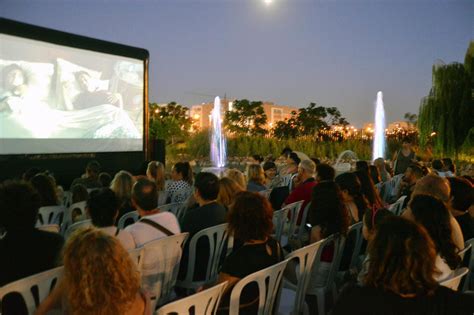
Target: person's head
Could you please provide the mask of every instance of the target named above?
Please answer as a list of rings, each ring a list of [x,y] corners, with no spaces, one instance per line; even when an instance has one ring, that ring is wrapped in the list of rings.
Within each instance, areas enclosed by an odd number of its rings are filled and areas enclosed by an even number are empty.
[[[218,196],[219,192],[219,179],[215,174],[207,172],[202,172],[197,175],[194,183],[195,191],[194,195],[199,204],[210,201],[216,200]]]
[[[282,150],[281,155],[284,156],[286,159],[289,155],[289,154],[293,152],[291,148],[290,147],[286,147]]]
[[[288,154],[287,161],[286,160],[287,165],[293,165],[297,167],[300,163],[301,161],[297,154],[294,152],[292,152]]]
[[[298,176],[300,180],[304,181],[310,178],[314,178],[316,171],[316,166],[312,160],[304,160],[299,163],[298,168]]]
[[[362,193],[368,201],[370,207],[374,207],[374,206],[379,208],[383,206],[383,202],[368,172],[363,171],[356,171],[355,173],[359,180],[361,184],[361,191]]]
[[[233,203],[235,199],[236,194],[244,190],[241,186],[237,184],[234,180],[228,177],[222,177],[219,181],[219,190],[218,199],[217,197],[218,202],[224,206],[229,209],[230,207]]]
[[[273,213],[272,206],[266,198],[257,193],[242,191],[235,196],[235,201],[228,214],[227,218],[229,231],[233,234],[235,239],[244,242],[251,240],[264,240],[272,234],[273,224],[272,219]]]
[[[155,210],[158,206],[158,192],[156,186],[154,182],[146,178],[139,178],[133,186],[132,195],[132,199],[133,203],[139,212],[147,213]]]
[[[92,79],[89,73],[85,71],[78,71],[74,73],[74,74],[76,81],[80,89],[80,90],[85,92],[87,91],[92,92],[93,88],[92,82],[91,81]]]
[[[352,201],[356,204],[359,214],[360,219],[368,206],[368,202],[362,193],[362,188],[361,183],[357,175],[353,173],[348,172],[338,175],[335,179],[335,181],[341,189],[343,200],[347,202]]]
[[[419,194],[431,195],[447,203],[450,198],[450,188],[449,183],[447,179],[434,174],[430,174],[423,177],[417,181],[413,192],[412,196]]]
[[[458,210],[464,212],[468,210],[474,203],[474,187],[467,179],[460,177],[450,177],[446,179],[450,182],[451,191],[450,208]]]
[[[55,182],[53,178],[43,173],[41,173],[34,176],[30,181],[33,186],[39,193],[41,197],[41,206],[54,206],[58,204],[58,200],[56,192]]]
[[[165,169],[164,164],[158,161],[152,161],[150,162],[149,162],[147,167],[146,174],[148,178],[156,182],[158,190],[164,190],[165,182]]]
[[[367,161],[364,161],[360,160],[356,162],[356,171],[363,171],[368,173],[369,171],[369,165]]]
[[[192,185],[193,177],[193,175],[191,167],[189,163],[187,162],[178,162],[173,166],[171,174],[171,178],[176,181],[182,180]]]
[[[32,185],[24,181],[6,181],[0,184],[0,228],[4,227],[7,231],[17,229],[33,228],[37,220],[38,210],[41,205],[41,197],[37,191]]]
[[[258,184],[263,185],[265,181],[265,177],[263,169],[261,165],[257,164],[252,164],[248,166],[247,174],[248,182],[253,182]]]
[[[336,183],[332,181],[325,181],[327,182],[322,182],[315,186],[312,191],[312,200],[309,211],[309,221],[313,226],[320,225],[322,232],[324,238],[335,233],[347,234],[349,223],[349,215],[342,199],[341,193],[340,189]]]
[[[411,140],[407,137],[403,140],[402,144],[402,148],[406,150],[411,150]]]
[[[400,217],[393,216],[382,220],[378,226],[377,231],[373,240],[369,246],[368,252],[370,256],[370,263],[368,273],[364,280],[364,285],[385,291],[389,291],[398,295],[411,294],[419,295],[430,294],[435,290],[438,284],[432,276],[436,270],[435,264],[436,252],[434,244],[427,232],[423,227]]]
[[[362,230],[364,238],[369,241],[372,241],[377,229],[382,221],[387,217],[395,215],[388,210],[384,208],[376,209],[378,208],[370,208],[365,211],[363,218],[363,228]]]
[[[89,177],[96,178],[100,172],[101,167],[98,161],[93,160],[88,163],[86,167],[86,175]]]
[[[276,164],[272,161],[268,161],[263,164],[263,168],[264,172],[266,178],[271,180],[272,179],[277,175],[277,169]]]
[[[73,186],[71,190],[72,196],[72,204],[80,202],[85,201],[89,198],[89,194],[87,189],[86,186],[85,186],[81,184],[77,184]]]
[[[374,165],[370,165],[369,168],[369,173],[372,180],[374,184],[379,184],[377,183],[381,182],[381,176],[378,168]]]
[[[323,163],[316,165],[316,179],[318,182],[327,181],[334,181],[335,177],[335,169],[331,166],[328,164]]]
[[[102,189],[91,192],[90,197],[87,201],[86,207],[93,224],[98,227],[104,227],[113,226],[117,218],[118,214],[118,208],[119,206],[115,194],[111,189],[107,188],[102,188]]]
[[[14,64],[14,63],[4,67],[2,71],[2,81],[4,89],[7,91],[14,89],[19,86],[23,85],[27,83],[27,77],[23,69],[17,64]]]
[[[31,167],[33,168],[30,168],[26,171],[24,172],[22,176],[22,180],[29,181],[36,175],[43,172],[40,168],[35,167]]]
[[[105,172],[101,172],[98,177],[99,182],[100,182],[102,187],[109,187],[111,183],[112,179],[111,175],[109,173]]]
[[[458,250],[452,239],[452,231],[450,218],[450,214],[444,203],[440,200],[430,195],[417,195],[410,199],[409,205],[403,216],[420,224],[426,229],[433,240],[438,254],[442,257],[453,270],[459,266],[460,258],[457,252]]]
[[[242,190],[245,190],[247,186],[245,177],[243,173],[240,170],[236,169],[228,169],[225,173],[225,177],[227,177],[233,180],[240,186]]]
[[[133,177],[128,171],[120,170],[114,177],[109,187],[115,192],[117,198],[121,204],[125,202],[130,201],[132,192],[132,187],[134,183]]]
[[[373,165],[377,167],[379,170],[380,171],[384,170],[385,168],[385,160],[382,158],[378,158],[374,160]]]
[[[444,166],[445,168],[443,161],[438,159],[434,160],[433,160],[432,164],[432,168],[437,171],[444,171]]]
[[[129,254],[120,243],[118,239],[94,228],[88,228],[79,230],[72,234],[65,246],[64,253],[64,280],[67,303],[71,314],[123,314],[129,309],[139,293],[140,287],[140,277],[134,262]]]
[[[404,181],[410,184],[414,184],[420,179],[424,176],[422,168],[416,164],[410,164],[405,171],[403,178]]]
[[[253,156],[252,154],[252,159],[253,159],[255,163],[262,163],[264,160],[263,156],[262,156],[258,154],[254,154]]]
[[[451,158],[443,158],[442,160],[445,167],[447,171],[451,171],[454,175],[456,171],[456,168]]]

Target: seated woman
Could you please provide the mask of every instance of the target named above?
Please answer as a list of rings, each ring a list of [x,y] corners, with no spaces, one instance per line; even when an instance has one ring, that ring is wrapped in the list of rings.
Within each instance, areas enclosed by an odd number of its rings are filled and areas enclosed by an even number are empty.
[[[448,207],[451,213],[459,224],[465,241],[474,238],[474,218],[469,212],[469,208],[474,206],[474,187],[468,179],[461,177],[450,177],[446,179],[449,181],[451,189],[451,198]]]
[[[265,190],[267,189],[265,185],[265,177],[263,169],[261,165],[257,164],[252,164],[248,166],[247,175],[248,180],[247,185],[247,190],[251,192],[256,192],[260,191]]]
[[[121,218],[125,214],[135,210],[132,204],[131,197],[133,184],[135,183],[133,176],[129,172],[122,170],[117,173],[114,177],[111,183],[110,187],[115,194],[118,201],[118,207],[119,211],[117,220]]]
[[[474,299],[439,285],[433,277],[436,268],[435,263],[436,251],[435,246],[424,227],[399,217],[390,217],[381,222],[374,239],[369,248],[370,266],[363,287],[350,287],[342,292],[333,310],[333,315],[383,314],[387,315],[404,314],[437,314],[441,315],[456,314],[471,314],[474,307]]]
[[[311,203],[309,211],[309,221],[312,226],[310,237],[310,243],[314,243],[334,234],[339,233],[342,237],[347,234],[350,219],[347,208],[345,207],[339,187],[335,182],[328,181],[320,183],[313,188]],[[316,291],[317,288],[325,285],[334,256],[334,244],[329,244],[323,250],[321,257],[321,261],[314,263],[318,267],[313,269],[311,275],[310,282],[308,286],[306,300],[311,314],[317,312]]]
[[[47,298],[41,303],[35,314],[39,315],[46,314],[51,310],[61,308],[61,313],[74,314],[94,314],[113,315],[117,314],[132,315],[152,315],[148,299],[140,292],[140,280],[135,263],[117,239],[105,233],[94,228],[88,228],[74,232],[66,245],[64,252],[64,276]]]
[[[164,164],[158,161],[150,161],[147,166],[146,174],[148,178],[156,183],[158,194],[159,195],[158,200],[158,205],[162,205],[166,203],[166,200],[167,194],[165,190],[165,169]]]
[[[408,208],[403,215],[404,217],[421,225],[427,230],[434,243],[437,255],[435,265],[439,272],[433,277],[440,282],[450,276],[453,271],[458,267],[461,262],[460,256],[457,253],[460,249],[456,247],[451,237],[452,231],[450,220],[450,214],[444,203],[440,200],[432,196],[424,195],[415,195],[410,201]]]
[[[114,223],[119,215],[117,198],[112,190],[108,188],[102,188],[102,189],[91,192],[90,197],[87,202],[86,210],[91,219],[94,226],[95,226],[105,233],[118,238],[126,250],[130,250],[136,248],[135,243],[132,235],[127,231],[114,226]]]
[[[219,191],[217,201],[222,205],[228,210],[231,206],[235,200],[237,194],[243,190],[235,181],[227,177],[222,177],[224,178],[219,179]]]
[[[350,225],[359,222],[368,207],[368,201],[364,196],[362,192],[362,187],[360,181],[357,176],[353,173],[344,173],[339,175],[335,178],[335,182],[337,183],[341,191],[343,200],[345,205],[349,212],[351,219]]]
[[[245,176],[240,170],[236,169],[232,168],[234,169],[229,169],[225,171],[224,175],[229,178],[235,181],[242,189],[242,190],[246,190],[247,185],[246,182]]]
[[[237,194],[235,202],[228,214],[228,229],[237,241],[243,245],[234,249],[233,253],[226,258],[219,274],[218,283],[228,281],[228,285],[225,292],[221,305],[221,311],[225,314],[228,308],[231,290],[236,283],[241,279],[253,273],[273,265],[283,260],[284,257],[279,243],[270,236],[273,228],[272,217],[273,212],[269,201],[259,194],[244,191]],[[258,298],[259,294],[257,285],[253,283],[244,288],[242,292],[240,310],[239,314],[256,314],[258,306]]]
[[[173,195],[181,191],[189,191],[189,195],[191,195],[192,186],[193,184],[193,174],[192,169],[189,162],[177,162],[172,169],[171,176],[172,180],[166,183],[166,190],[168,194],[168,202],[182,202],[186,201],[185,195],[181,196],[174,197]]]
[[[283,185],[283,179],[278,175],[277,168],[276,164],[272,161],[268,161],[263,164],[263,168],[265,177],[265,186],[270,189],[271,188],[278,187]]]

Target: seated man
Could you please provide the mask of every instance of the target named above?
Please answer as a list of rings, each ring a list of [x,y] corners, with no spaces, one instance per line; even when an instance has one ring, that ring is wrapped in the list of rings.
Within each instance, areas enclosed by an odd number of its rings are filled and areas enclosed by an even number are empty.
[[[422,168],[416,164],[411,164],[406,170],[400,184],[399,193],[397,199],[403,196],[407,196],[404,202],[403,208],[405,209],[410,199],[411,194],[413,191],[418,180],[424,176]]]
[[[58,265],[58,260],[64,241],[63,237],[59,234],[39,230],[35,228],[38,215],[38,210],[40,206],[40,197],[37,191],[31,185],[24,182],[15,182],[7,181],[0,185],[0,251],[1,255],[0,264],[0,286],[55,267]]]
[[[102,186],[101,182],[100,182],[98,177],[100,172],[101,167],[98,161],[93,160],[88,163],[85,170],[85,174],[80,178],[76,178],[72,183],[70,187],[70,191],[76,184],[80,184],[84,185],[87,189],[101,188]]]
[[[183,257],[181,261],[179,279],[184,279],[188,265],[189,243],[192,237],[201,230],[214,226],[225,223],[226,210],[224,206],[216,202],[219,191],[219,180],[217,176],[211,173],[201,172],[196,176],[194,186],[195,188],[194,197],[200,207],[188,210],[182,220],[181,228],[183,232],[189,232],[190,234],[183,253]],[[197,253],[194,274],[194,280],[204,280],[206,271],[209,252],[209,244],[207,239],[202,239],[198,241],[196,253]]]

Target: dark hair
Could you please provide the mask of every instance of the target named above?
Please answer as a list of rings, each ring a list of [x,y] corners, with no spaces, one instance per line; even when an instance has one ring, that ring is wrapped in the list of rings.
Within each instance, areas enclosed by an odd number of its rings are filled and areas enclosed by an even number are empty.
[[[286,157],[288,157],[290,153],[292,153],[293,150],[289,147],[286,147],[282,150],[281,155],[282,155]]]
[[[89,194],[86,186],[85,186],[81,184],[76,184],[72,187],[71,191],[72,195],[72,202],[73,204],[78,202],[85,201],[89,198]]]
[[[30,168],[22,174],[22,179],[26,181],[30,181],[34,176],[42,172],[41,168],[33,167],[31,168]]]
[[[146,178],[141,178],[137,180],[132,189],[132,198],[135,202],[139,208],[145,211],[151,211],[156,209],[158,205],[158,194],[156,184],[152,181]]]
[[[319,180],[320,181],[334,181],[335,175],[335,169],[331,166],[329,164],[321,163],[316,165],[316,169],[317,177]]]
[[[194,185],[199,194],[203,199],[208,201],[217,199],[219,192],[219,179],[215,174],[207,172],[201,172],[196,176]]]
[[[98,179],[102,186],[103,187],[105,188],[110,186],[112,179],[111,175],[109,173],[105,172],[101,172],[98,177]]]
[[[264,171],[275,168],[275,169],[277,168],[275,163],[272,161],[268,161],[263,164],[263,169]]]
[[[118,203],[114,192],[109,188],[104,188],[91,192],[90,197],[87,202],[87,207],[94,226],[101,227],[105,227],[114,225],[115,218],[118,212]]]
[[[33,228],[37,220],[38,210],[41,205],[41,197],[37,191],[32,185],[24,181],[6,181],[0,184],[0,226],[4,227],[7,231],[19,228]]]
[[[381,178],[379,170],[375,165],[370,165],[369,168],[369,173],[372,180],[374,184],[379,184],[377,183],[381,182]]]
[[[443,158],[442,160],[446,168],[454,174],[455,172],[455,164],[454,166],[453,162],[451,158]]]
[[[409,165],[408,168],[410,168],[412,172],[415,176],[415,177],[419,179],[420,178],[424,176],[424,174],[423,169],[417,164],[413,164],[413,163]]]
[[[341,190],[347,190],[349,194],[353,198],[356,205],[358,209],[358,218],[362,218],[363,215],[368,206],[368,203],[366,199],[362,194],[361,189],[361,184],[357,176],[353,173],[344,173],[339,175],[335,179],[335,181],[339,186]]]
[[[438,286],[438,282],[432,277],[436,269],[435,264],[436,252],[433,242],[426,231],[423,227],[405,219],[397,216],[393,216],[383,220],[380,223],[373,241],[370,243],[368,252],[370,256],[370,263],[368,272],[364,280],[364,285],[386,291],[390,291],[398,295],[407,294],[411,294],[422,295],[426,294],[431,295]]]
[[[414,217],[417,222],[425,227],[431,237],[440,256],[444,259],[451,269],[456,269],[461,261],[460,257],[457,253],[458,250],[452,239],[452,231],[450,219],[450,214],[444,203],[440,200],[432,196],[422,194],[413,196],[410,201],[409,206]]]
[[[474,188],[472,184],[466,179],[461,177],[449,177],[446,179],[450,182],[451,190],[452,205],[454,209],[465,212],[474,204]]]
[[[252,158],[257,161],[259,162],[257,163],[261,163],[265,160],[264,159],[261,155],[257,154],[253,155],[252,154]]]
[[[444,166],[444,164],[442,160],[436,159],[437,160],[433,160],[432,164],[432,168],[439,171],[443,170]]]
[[[317,167],[320,163],[321,165],[321,163],[320,159],[312,157],[311,159],[315,164]]]
[[[242,191],[236,195],[234,203],[231,207],[227,215],[228,229],[234,236],[234,238],[242,242],[250,240],[263,240],[268,237],[269,237],[272,232],[273,226],[272,218],[273,212],[271,205],[267,199],[259,194],[246,191]]]
[[[54,206],[58,205],[58,201],[56,191],[55,183],[53,178],[47,175],[41,173],[34,176],[30,181],[33,186],[39,193],[41,197],[41,207],[48,206]]]
[[[292,160],[293,160],[296,165],[300,165],[299,164],[301,161],[297,154],[293,152],[291,152],[288,157]]]
[[[193,181],[193,176],[192,169],[189,163],[190,162],[179,162],[174,165],[174,167],[175,171],[180,174],[181,174],[183,181],[185,181],[191,185],[192,185]]]
[[[356,171],[363,171],[368,173],[369,171],[369,163],[366,161],[358,160],[360,161],[356,161]]]
[[[309,221],[313,227],[319,225],[321,228],[323,237],[327,237],[333,234],[338,233],[346,235],[348,230],[350,217],[342,199],[340,190],[337,184],[331,181],[322,182],[313,187],[311,203],[309,210]]]
[[[361,184],[361,189],[362,193],[366,198],[369,202],[369,207],[374,207],[379,208],[383,207],[383,202],[371,178],[368,173],[364,170],[359,170],[361,171],[356,171],[355,173],[359,180]]]
[[[382,221],[387,217],[391,217],[395,215],[394,214],[388,210],[384,208],[379,209],[375,208],[370,208],[365,211],[363,219],[363,223],[367,228],[369,230],[377,229]]]
[[[99,176],[98,175],[100,171],[101,167],[98,161],[92,160],[87,164],[86,169],[87,171],[95,176]]]

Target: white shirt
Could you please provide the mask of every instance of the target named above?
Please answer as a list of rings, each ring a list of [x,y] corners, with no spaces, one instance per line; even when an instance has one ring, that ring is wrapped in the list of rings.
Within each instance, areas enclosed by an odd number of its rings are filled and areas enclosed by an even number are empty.
[[[145,243],[154,240],[162,238],[168,236],[162,232],[149,224],[143,223],[140,220],[135,223],[126,227],[125,231],[129,232],[133,237],[136,247],[140,247]],[[169,212],[160,212],[152,215],[149,215],[144,217],[150,220],[155,221],[175,234],[180,234],[180,227],[178,221],[176,217],[173,213]]]
[[[113,226],[108,226],[110,227],[103,227],[98,229],[109,235],[114,236],[119,239],[119,240],[123,246],[127,251],[135,248],[136,246],[133,237],[128,231],[124,230],[119,230],[119,231],[118,235],[116,235],[117,231],[117,227]]]

